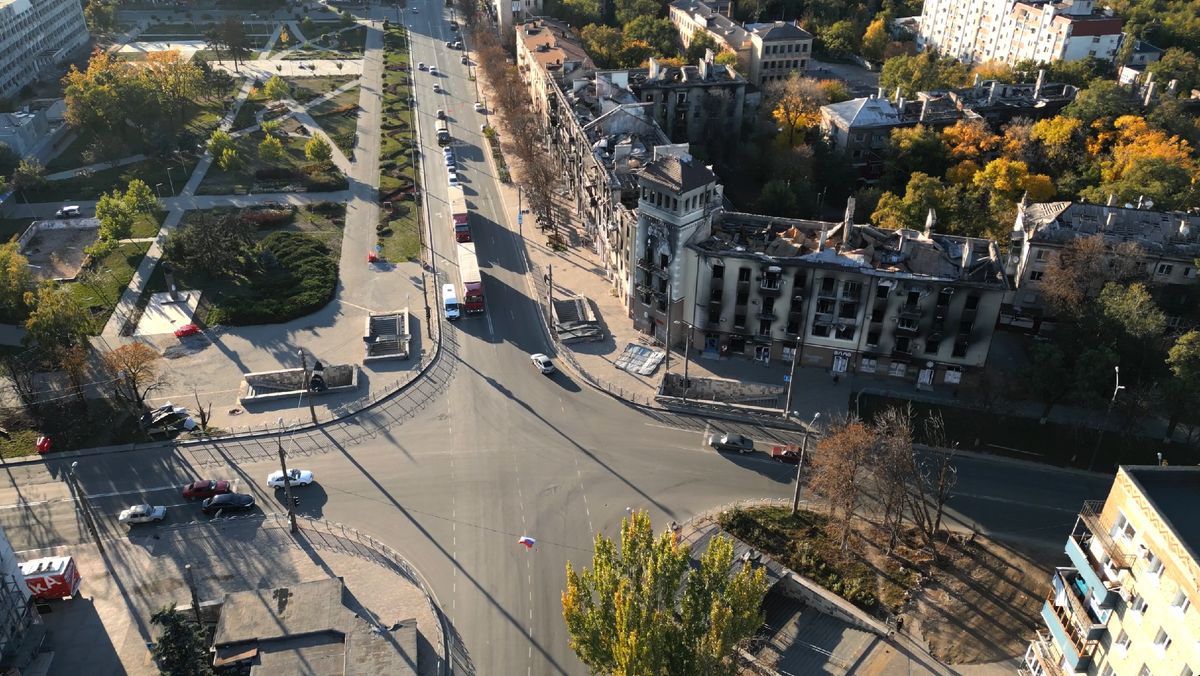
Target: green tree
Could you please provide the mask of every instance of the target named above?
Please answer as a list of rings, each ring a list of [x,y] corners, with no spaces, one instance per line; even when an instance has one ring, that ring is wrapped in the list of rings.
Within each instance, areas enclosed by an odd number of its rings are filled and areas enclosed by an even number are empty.
[[[853,23],[847,20],[843,20],[832,24],[819,32],[819,42],[825,52],[838,55],[848,55],[856,52],[858,43],[858,33]]]
[[[259,144],[258,149],[259,156],[263,161],[271,163],[277,162],[283,157],[284,153],[281,142],[275,136],[268,136]]]
[[[773,179],[764,185],[755,206],[757,212],[769,215],[785,217],[795,217],[797,210],[797,199],[788,182],[781,179]]]
[[[161,674],[165,676],[213,676],[209,663],[210,657],[203,629],[194,624],[185,613],[181,612],[173,605],[161,608],[151,615],[151,623],[163,628],[162,634],[151,651],[158,662]]]
[[[306,16],[300,24],[300,29],[304,36],[311,38],[313,36],[317,33],[316,24],[312,18]]]
[[[1097,79],[1091,82],[1087,88],[1079,92],[1074,101],[1063,109],[1062,115],[1079,120],[1085,128],[1102,119],[1112,120],[1132,112],[1134,108],[1129,92],[1117,82]]]
[[[715,39],[702,29],[697,28],[692,35],[687,48],[684,53],[683,57],[686,62],[690,64],[696,63],[703,59],[707,50],[711,49],[715,55],[722,50]]]
[[[42,348],[49,350],[59,347],[68,347],[87,344],[92,325],[91,317],[88,311],[78,303],[70,290],[52,281],[46,281],[39,286],[36,295],[32,292],[25,292],[25,304],[34,308],[25,324],[27,332],[26,344],[33,343]]]
[[[263,93],[269,100],[278,101],[286,99],[291,96],[291,89],[287,82],[277,75],[271,77],[265,84],[263,88]]]
[[[329,144],[323,136],[315,135],[306,143],[305,150],[305,155],[311,161],[316,162],[327,161],[331,159],[332,155],[332,150]]]
[[[139,179],[132,179],[128,184],[123,199],[131,212],[149,215],[160,207],[159,201],[147,183]]]
[[[1176,94],[1187,98],[1190,92],[1200,86],[1200,60],[1191,52],[1173,47],[1165,51],[1158,61],[1146,65],[1146,71],[1154,74],[1159,93],[1165,93],[1168,85],[1172,80],[1176,80]]]
[[[603,23],[598,1],[594,0],[546,0],[544,4],[546,14],[564,21],[573,26],[584,26]]]
[[[245,30],[245,26],[239,18],[231,16],[225,19],[220,25],[221,40],[235,63],[235,71],[241,61],[245,61],[251,52],[252,44]]]
[[[660,11],[660,3],[656,0],[614,0],[615,18],[618,24],[625,26],[640,17],[656,17]]]
[[[97,202],[96,209],[96,215],[100,220],[100,228],[99,235],[102,240],[111,241],[126,239],[131,236],[134,219],[134,213],[130,207],[130,202],[125,201],[120,191],[113,191],[113,193],[104,193]]]
[[[85,19],[90,29],[97,32],[106,32],[115,27],[115,13],[113,7],[93,1],[88,3],[84,10]]]
[[[923,229],[929,210],[933,209],[945,215],[942,209],[941,194],[943,190],[943,183],[936,178],[920,172],[916,172],[911,175],[903,198],[891,192],[884,192],[875,211],[871,216],[871,221],[881,227],[896,229],[900,228]]]
[[[21,254],[19,245],[14,241],[0,245],[0,305],[10,316],[18,314],[25,309],[25,294],[33,285],[33,277],[27,258]]]
[[[1171,439],[1181,418],[1185,416],[1194,416],[1200,404],[1200,331],[1193,330],[1179,337],[1169,351],[1167,361],[1172,376],[1164,382],[1161,400],[1170,416],[1164,438],[1165,443]]]
[[[724,66],[738,68],[739,62],[736,52],[727,50],[719,53],[714,59],[714,64]]]
[[[624,46],[623,36],[619,29],[601,25],[591,24],[583,28],[581,35],[585,48],[599,68],[619,68],[621,52]]]
[[[356,24],[356,20],[353,14],[347,10],[343,10],[339,17],[339,27],[344,28],[348,28]]]
[[[883,183],[885,188],[890,189],[906,186],[914,173],[919,172],[934,176],[941,176],[946,170],[946,152],[942,135],[932,128],[918,124],[912,128],[894,128],[888,142],[888,150]]]
[[[768,586],[764,570],[739,565],[732,577],[733,549],[730,539],[713,537],[697,568],[689,572],[688,551],[674,543],[674,534],[667,530],[655,539],[648,516],[639,511],[623,523],[620,552],[613,541],[597,533],[591,569],[577,573],[569,563],[567,567],[567,590],[562,594],[563,611],[574,652],[592,673],[628,676],[656,676],[660,674],[708,674],[716,676],[734,676],[739,668],[735,645],[755,632],[763,620],[759,608]]]
[[[275,120],[266,120],[260,124],[260,128],[266,135],[271,136],[276,134],[280,128],[280,123]]]
[[[236,141],[226,132],[218,130],[213,132],[207,145],[208,152],[218,159],[223,156],[225,150],[236,148]]]
[[[663,57],[674,57],[678,52],[678,32],[668,18],[657,19],[650,15],[636,17],[625,25],[623,31],[623,39],[628,43],[634,41],[642,42],[648,45],[653,49],[656,56]]]
[[[1147,372],[1160,365],[1164,348],[1165,317],[1147,288],[1143,283],[1124,284],[1110,283],[1105,285],[1096,301],[1097,310],[1103,318],[1103,336],[1119,354],[1123,365]]]
[[[896,56],[886,61],[880,75],[879,85],[892,92],[898,87],[902,88],[904,95],[911,98],[919,91],[958,87],[964,85],[970,76],[967,67],[954,58],[938,58],[932,50],[915,56]]]
[[[20,163],[21,158],[19,154],[6,144],[0,141],[0,176],[11,176]]]
[[[19,191],[36,191],[47,185],[46,173],[37,157],[30,160],[22,159],[13,173],[9,181],[12,188]]]
[[[219,168],[225,171],[232,171],[241,167],[244,161],[239,151],[235,148],[225,148],[222,152],[217,161]]]

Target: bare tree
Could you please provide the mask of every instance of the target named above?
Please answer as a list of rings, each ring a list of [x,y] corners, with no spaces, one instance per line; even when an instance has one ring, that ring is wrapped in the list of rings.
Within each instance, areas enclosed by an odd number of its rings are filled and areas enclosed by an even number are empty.
[[[875,483],[873,493],[880,503],[884,528],[889,538],[887,549],[888,554],[895,548],[902,538],[906,511],[909,501],[910,485],[913,479],[912,414],[911,408],[889,407],[877,415],[875,423],[880,439],[877,452],[872,460],[871,473]]]
[[[865,470],[880,441],[878,433],[857,419],[851,419],[834,424],[816,447],[809,482],[810,490],[829,502],[831,515],[836,521],[842,551],[848,546],[852,522],[862,501],[867,483]]]
[[[88,370],[89,350],[85,346],[76,344],[69,346],[54,346],[48,365],[62,370],[70,383],[70,390],[75,396],[78,403],[83,407],[87,408],[87,401],[84,389]]]
[[[102,354],[106,367],[113,378],[115,395],[128,402],[140,411],[146,408],[145,401],[150,392],[161,388],[165,383],[157,362],[160,356],[154,349],[143,343],[132,343]]]
[[[1072,240],[1059,252],[1055,253],[1046,268],[1042,282],[1043,293],[1047,302],[1055,312],[1067,315],[1078,315],[1086,306],[1085,301],[1094,296],[1109,282],[1129,283],[1145,276],[1145,251],[1134,242],[1121,243],[1109,250],[1103,233],[1088,237],[1078,237]]]
[[[933,415],[924,421],[926,444],[938,450],[932,450],[922,459],[918,459],[915,453],[911,456],[911,490],[908,497],[909,513],[922,538],[925,545],[931,554],[937,557],[936,538],[941,529],[945,504],[950,498],[957,479],[957,470],[953,463],[953,447],[947,440],[942,419]]]
[[[197,408],[197,414],[200,419],[200,430],[202,434],[209,434],[208,429],[211,416],[211,402],[209,402],[207,408],[201,404],[198,393],[194,388],[193,392]]]
[[[37,385],[38,372],[37,368],[38,360],[32,350],[23,353],[3,358],[4,369],[14,385],[14,389],[27,413],[35,420],[41,421],[42,406],[41,393]]]

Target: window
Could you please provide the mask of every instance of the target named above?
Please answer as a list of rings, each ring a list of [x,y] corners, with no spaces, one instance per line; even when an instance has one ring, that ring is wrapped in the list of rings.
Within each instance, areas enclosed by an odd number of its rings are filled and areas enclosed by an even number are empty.
[[[799,321],[789,321],[786,326],[785,332],[790,335],[799,335]]]
[[[867,337],[866,342],[867,346],[872,347],[878,347],[879,342],[880,334],[879,332],[870,332]]]
[[[838,313],[838,318],[849,319],[853,319],[857,317],[858,312],[857,303],[851,302],[843,302],[839,308]]]
[[[1194,672],[1189,665],[1185,664],[1182,669],[1180,676],[1194,676]]]
[[[937,301],[937,307],[945,307],[949,306],[953,294],[953,290],[947,288],[940,291]]]
[[[969,334],[972,330],[973,326],[973,322],[969,321],[960,321],[959,332],[961,334]]]
[[[909,337],[897,337],[895,340],[894,350],[900,353],[907,354],[911,352],[911,342]]]
[[[1027,293],[1023,295],[1023,302],[1027,304],[1034,304],[1038,302],[1038,293]]]
[[[836,302],[832,299],[824,298],[818,300],[818,304],[816,310],[817,314],[833,314]]]
[[[1037,249],[1035,256],[1035,261],[1044,261],[1048,259],[1049,255],[1049,251],[1044,249]]]
[[[1122,630],[1113,644],[1113,646],[1122,657],[1124,657],[1131,644],[1131,639],[1126,631]]]
[[[734,329],[744,329],[746,324],[746,315],[739,314],[734,316]]]
[[[862,151],[857,149],[852,151],[852,158],[857,159],[861,158],[862,156]]]
[[[872,373],[876,372],[877,366],[877,360],[874,358],[867,358],[865,357],[860,360],[859,370],[864,373]]]
[[[747,267],[739,268],[738,275],[738,282],[746,282],[750,281],[751,273],[751,269]]]
[[[1146,572],[1147,576],[1153,579],[1156,583],[1160,581],[1164,566],[1162,561],[1157,556],[1150,551],[1146,563]]]
[[[889,375],[896,377],[904,377],[906,374],[906,364],[902,362],[893,362],[889,368]]]
[[[1190,601],[1183,589],[1178,589],[1170,604],[1170,608],[1181,620],[1190,607]]]
[[[1100,673],[1100,676],[1114,676],[1115,670],[1112,666],[1111,662],[1108,662]]]
[[[925,350],[924,350],[926,354],[937,354],[939,350],[940,346],[940,340],[926,339]]]
[[[1191,279],[1195,277],[1195,269],[1191,267],[1185,267],[1183,271],[1183,277],[1186,278]]]
[[[856,332],[856,326],[852,325],[838,325],[836,332],[835,337],[842,340],[853,340]]]
[[[1161,655],[1165,653],[1172,643],[1171,639],[1164,628],[1160,628],[1153,642],[1153,646]]]
[[[784,346],[782,349],[782,358],[785,363],[791,363],[795,356],[796,348],[792,347]]]
[[[962,368],[957,366],[948,366],[944,375],[944,383],[956,385],[961,384]]]
[[[818,325],[813,325],[812,332],[813,337],[828,337],[830,333],[830,327],[827,325]]]
[[[860,282],[848,281],[843,284],[842,293],[842,298],[846,300],[858,300],[859,295],[861,294],[862,285]]]
[[[979,300],[979,295],[971,295],[967,297],[966,302],[964,308],[966,310],[975,310],[978,308]]]
[[[965,358],[968,350],[969,344],[964,342],[956,342],[952,351],[952,357],[957,358]]]
[[[724,277],[725,265],[715,265],[712,269],[712,279],[722,279],[722,281]]]
[[[771,327],[771,322],[767,320],[760,320],[760,327],[757,335],[765,336],[770,335]]]
[[[854,138],[855,142],[861,143],[863,142],[865,138],[865,134],[863,133],[855,133]]]
[[[1173,270],[1173,265],[1166,263],[1160,263],[1157,268],[1157,275],[1170,275]]]
[[[736,305],[743,306],[748,304],[748,292],[744,291],[737,293],[735,303]]]
[[[878,299],[887,299],[890,289],[890,287],[886,285],[880,285],[876,287],[876,292],[875,297]]]
[[[1131,542],[1137,534],[1136,530],[1128,520],[1122,511],[1118,511],[1118,516],[1113,526],[1110,530],[1110,537],[1123,539],[1127,543]]]
[[[1139,594],[1130,602],[1129,609],[1135,619],[1140,622],[1144,615],[1148,604],[1144,597]]]
[[[903,330],[916,331],[919,326],[918,320],[907,318],[900,318],[898,322],[898,328]]]
[[[1138,673],[1138,676],[1153,676],[1152,672],[1147,664],[1143,663],[1141,668]]]
[[[1042,278],[1044,273],[1041,271],[1031,271],[1029,274],[1028,279],[1033,282],[1040,281]]]

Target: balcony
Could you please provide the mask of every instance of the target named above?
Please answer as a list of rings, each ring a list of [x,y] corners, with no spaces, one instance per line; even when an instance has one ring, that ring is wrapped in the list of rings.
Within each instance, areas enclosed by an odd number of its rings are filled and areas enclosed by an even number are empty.
[[[1061,658],[1056,650],[1050,632],[1043,630],[1038,630],[1025,653],[1025,663],[1031,674],[1042,676],[1068,676],[1061,667]]]
[[[774,309],[764,309],[757,313],[756,312],[756,317],[761,320],[770,321],[775,321],[778,317]]]
[[[1075,673],[1087,671],[1095,645],[1082,640],[1071,626],[1069,621],[1059,614],[1052,598],[1046,601],[1041,613],[1048,629],[1053,645],[1064,658],[1067,665]]]
[[[789,322],[798,322],[802,323],[804,318],[803,313],[798,306],[794,306],[788,313],[787,318]]]
[[[660,277],[668,277],[668,272],[666,268],[651,261],[643,258],[637,260],[637,267],[654,275]]]
[[[773,338],[768,331],[768,333],[756,333],[753,338],[754,342],[757,344],[769,344],[773,342]]]
[[[823,287],[818,290],[818,294],[817,294],[819,298],[826,298],[835,299],[837,296],[836,288],[828,289]]]
[[[1111,611],[1097,607],[1096,594],[1076,568],[1058,568],[1053,581],[1054,587],[1054,599],[1056,604],[1066,603],[1065,607],[1060,604],[1055,607],[1069,609],[1070,619],[1085,641],[1097,641],[1104,632]],[[1103,586],[1099,591],[1101,596],[1108,592]]]
[[[712,311],[715,309],[710,304],[706,325],[712,327],[719,327],[721,323],[720,306],[715,307],[716,312]]]
[[[1085,501],[1079,516],[1086,528],[1099,543],[1111,561],[1111,565],[1116,569],[1129,569],[1135,558],[1135,553],[1126,550],[1123,544],[1115,540],[1111,535],[1100,519],[1104,505],[1104,501]]]
[[[736,282],[736,291],[739,293],[748,293],[750,289],[751,282],[748,280],[740,280]]]
[[[759,290],[761,295],[766,296],[772,296],[776,297],[781,295],[782,291],[782,287],[781,280],[778,278],[764,277],[759,284]]]
[[[922,316],[922,304],[918,303],[907,303],[902,306],[901,305],[900,316],[905,318],[918,319]]]
[[[1071,534],[1066,545],[1066,552],[1072,563],[1086,582],[1099,606],[1106,609],[1114,607],[1122,583],[1116,582],[1117,570],[1105,565],[1096,559],[1091,549],[1091,544],[1097,541],[1087,532],[1080,534]]]

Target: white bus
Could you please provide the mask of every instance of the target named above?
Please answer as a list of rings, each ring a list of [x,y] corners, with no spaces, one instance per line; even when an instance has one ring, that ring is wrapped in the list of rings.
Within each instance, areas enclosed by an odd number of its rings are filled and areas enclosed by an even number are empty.
[[[444,310],[446,319],[452,321],[458,319],[460,314],[457,298],[455,285],[451,284],[445,284],[442,288],[442,297]]]

